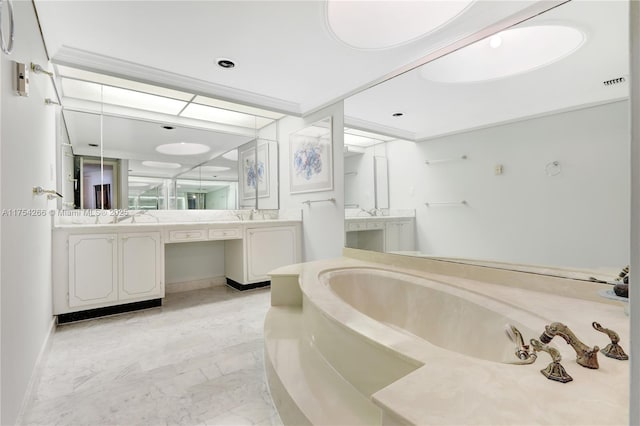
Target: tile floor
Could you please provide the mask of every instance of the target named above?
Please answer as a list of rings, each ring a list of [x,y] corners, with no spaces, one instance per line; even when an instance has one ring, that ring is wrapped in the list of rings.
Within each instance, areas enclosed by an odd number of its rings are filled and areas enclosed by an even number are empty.
[[[44,361],[43,373],[32,401],[25,411],[22,424],[30,425],[282,425],[274,408],[266,383],[263,360],[263,321],[269,306],[269,289],[263,289],[241,292],[222,286],[167,295],[163,307],[144,311],[60,326],[54,334],[50,351]]]

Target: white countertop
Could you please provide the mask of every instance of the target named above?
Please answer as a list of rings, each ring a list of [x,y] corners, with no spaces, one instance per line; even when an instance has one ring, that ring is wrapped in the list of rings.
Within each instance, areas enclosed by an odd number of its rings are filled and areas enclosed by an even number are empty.
[[[70,231],[74,229],[83,230],[110,231],[108,230],[133,230],[137,228],[146,230],[153,229],[180,228],[222,227],[246,226],[251,227],[259,226],[284,225],[294,223],[301,223],[301,220],[295,219],[276,219],[256,220],[204,221],[187,221],[160,222],[141,220],[137,218],[135,223],[128,222],[110,223],[94,223],[62,224],[54,225],[53,229]]]

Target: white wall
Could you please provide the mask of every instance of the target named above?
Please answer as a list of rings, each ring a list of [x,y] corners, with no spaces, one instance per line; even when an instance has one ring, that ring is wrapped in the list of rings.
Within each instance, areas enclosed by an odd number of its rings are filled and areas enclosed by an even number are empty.
[[[279,171],[280,179],[280,209],[295,209],[303,211],[303,261],[309,261],[337,257],[341,256],[344,240],[344,184],[343,131],[344,125],[343,110],[343,103],[340,102],[304,118],[286,117],[278,121],[278,133],[280,164]],[[334,189],[329,191],[294,194],[290,194],[290,182],[289,169],[290,165],[289,150],[289,135],[327,117],[332,117],[333,135],[333,157]],[[315,203],[308,206],[302,203],[306,200],[322,200],[335,197],[336,203],[326,202]]]
[[[388,143],[392,208],[415,208],[419,250],[428,254],[492,259],[539,264],[584,267],[621,267],[629,263],[629,198],[630,190],[628,101],[622,101],[605,105],[444,137],[421,143],[398,141]],[[558,160],[562,171],[558,176],[547,176],[544,165]],[[424,202],[445,202],[466,200],[469,206],[425,206]],[[467,154],[468,160],[425,165],[424,160],[455,158]],[[504,165],[504,175],[494,175],[494,167],[499,164]]]
[[[22,217],[2,216],[1,268],[1,368],[2,424],[15,424],[36,362],[48,335],[52,321],[51,270],[51,217]],[[39,185],[48,188],[55,188],[55,134],[55,106],[45,106],[44,98],[56,98],[49,77],[43,74],[31,74],[30,97],[19,97],[13,93],[13,60],[27,63],[37,63],[49,69],[31,2],[14,2],[16,32],[14,53],[10,56],[1,54],[2,86],[0,169],[2,186],[0,195],[2,209],[54,209],[56,204],[45,197],[32,195],[32,186]]]
[[[165,282],[169,284],[221,277],[225,275],[224,266],[224,241],[210,241],[205,242],[197,242],[170,244],[165,244]]]
[[[631,81],[631,106],[630,116],[637,118],[631,121],[631,167],[632,171],[631,190],[631,262],[630,273],[631,281],[637,283],[637,277],[640,270],[640,123],[637,119],[640,113],[640,85],[634,77]],[[640,354],[640,338],[631,338],[629,343],[631,356],[630,363],[630,372],[629,425],[640,425],[640,371],[638,354]],[[630,12],[629,23],[631,31],[630,44],[631,57],[630,66],[630,75],[637,77],[640,73],[640,2],[630,2]],[[630,316],[630,336],[638,336],[640,332],[640,285],[631,285],[629,292]]]

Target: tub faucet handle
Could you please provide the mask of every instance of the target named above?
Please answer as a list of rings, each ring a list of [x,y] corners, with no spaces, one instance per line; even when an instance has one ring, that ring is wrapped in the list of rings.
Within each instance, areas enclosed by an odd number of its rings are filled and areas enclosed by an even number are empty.
[[[549,353],[553,361],[544,369],[540,370],[541,373],[550,380],[566,383],[573,380],[560,363],[561,361],[561,356],[558,350],[545,344],[543,344],[539,341],[535,339],[530,339],[530,346],[537,352],[543,351]]]
[[[619,335],[614,331],[610,329],[602,327],[599,323],[594,321],[592,325],[594,329],[605,334],[610,338],[611,342],[603,349],[601,351],[605,356],[616,359],[621,360],[627,360],[629,359],[628,355],[624,352],[623,348],[619,344]]]

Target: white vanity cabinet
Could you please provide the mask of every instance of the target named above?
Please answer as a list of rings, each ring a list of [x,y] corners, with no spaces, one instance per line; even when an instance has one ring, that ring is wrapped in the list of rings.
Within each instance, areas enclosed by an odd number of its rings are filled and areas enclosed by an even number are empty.
[[[53,275],[54,297],[54,315],[159,298],[164,297],[163,274],[163,251],[160,231],[148,232],[75,233],[65,232],[54,232],[54,260]]]
[[[414,219],[408,220],[389,221],[385,225],[385,252],[404,251],[411,251],[415,250],[415,232]]]
[[[69,278],[68,303],[70,307],[78,307],[107,304],[118,301],[117,234],[86,234],[84,235],[70,235],[68,242],[68,262]]]
[[[225,275],[237,284],[244,285],[268,281],[270,280],[269,272],[279,267],[301,262],[301,232],[299,223],[275,226],[248,226],[245,230],[244,239],[225,241]]]
[[[147,232],[145,233],[121,233],[118,238],[119,300],[124,301],[143,298],[159,298],[164,296],[163,288],[162,251],[160,232]]]
[[[347,217],[345,225],[345,247],[382,252],[409,251],[415,250],[415,221],[413,217],[404,217],[375,216],[371,217]]]
[[[153,302],[165,296],[165,244],[186,244],[190,243],[207,244],[224,244],[224,273],[229,284],[238,289],[248,289],[261,285],[270,280],[268,273],[275,268],[301,262],[301,222],[296,220],[265,220],[261,221],[170,224],[145,224],[62,226],[53,229],[53,284],[54,314],[59,315],[138,302]]]

